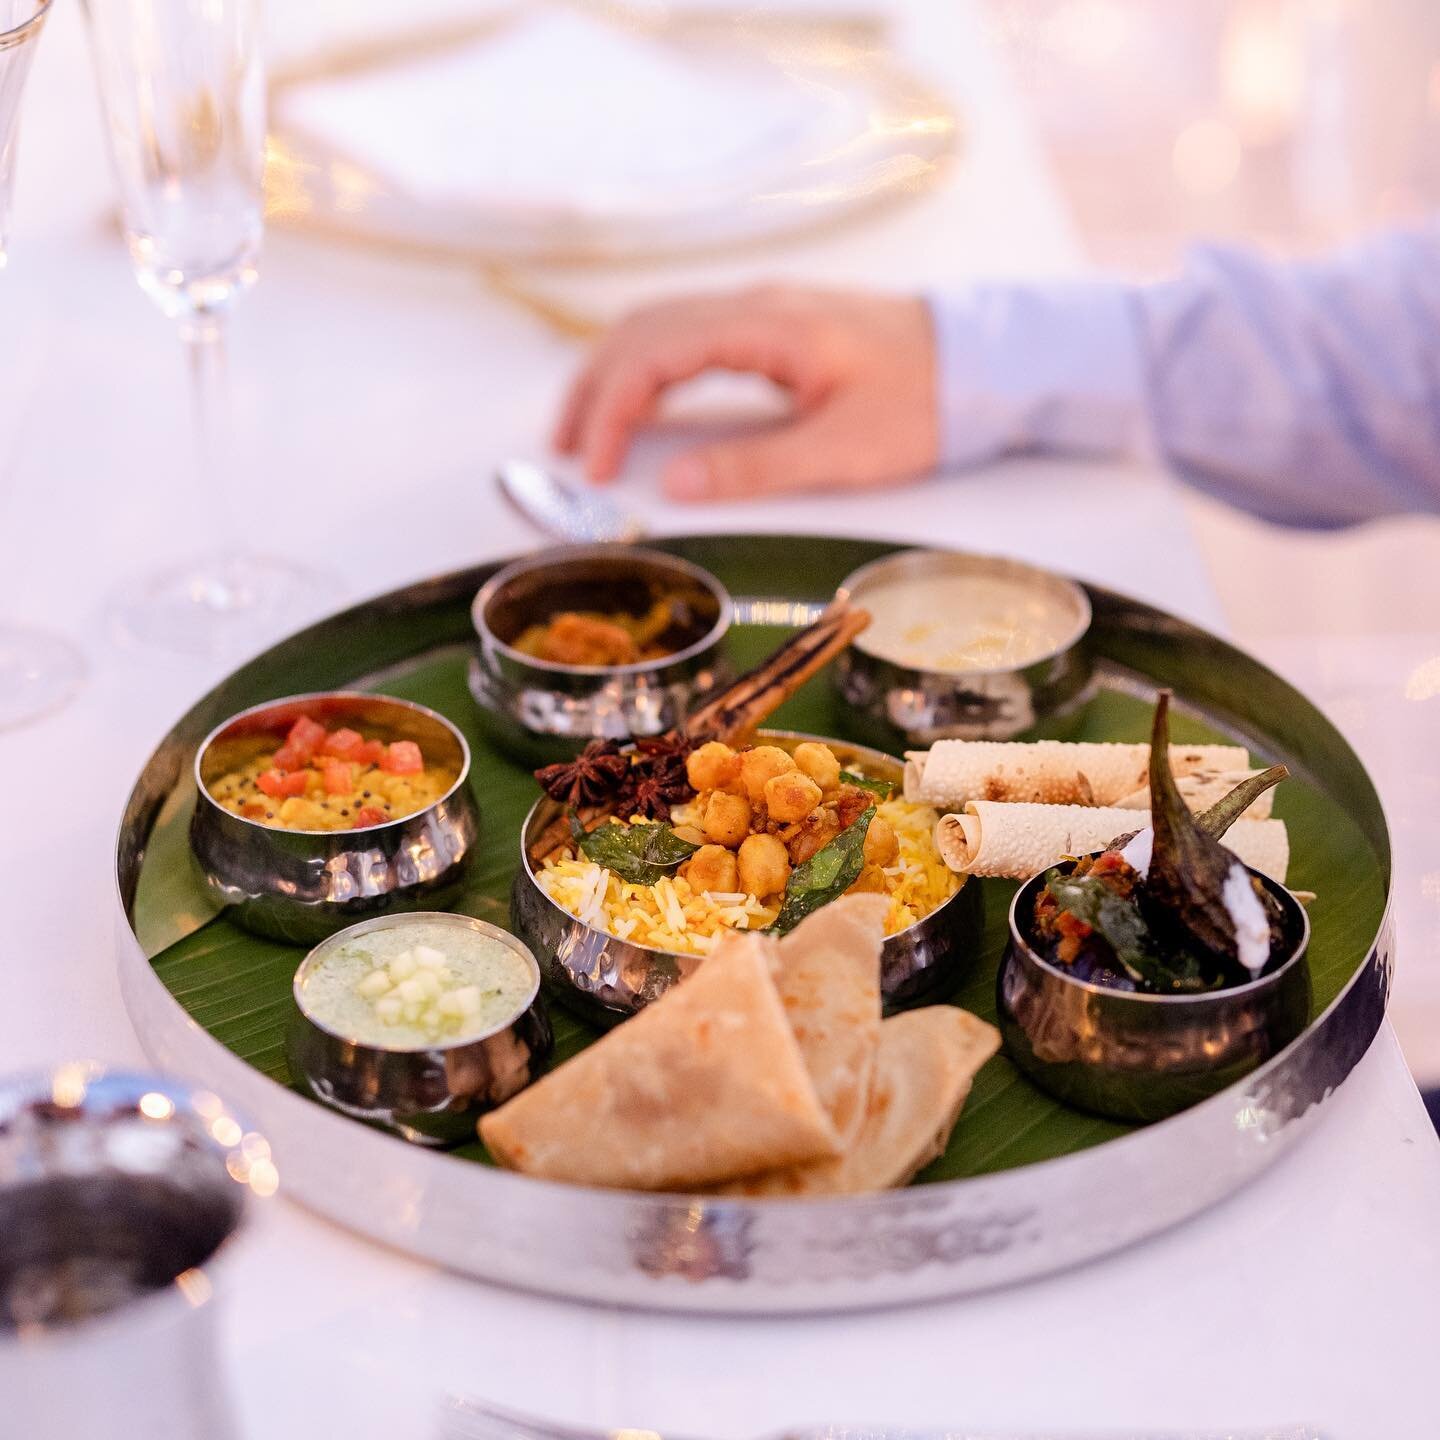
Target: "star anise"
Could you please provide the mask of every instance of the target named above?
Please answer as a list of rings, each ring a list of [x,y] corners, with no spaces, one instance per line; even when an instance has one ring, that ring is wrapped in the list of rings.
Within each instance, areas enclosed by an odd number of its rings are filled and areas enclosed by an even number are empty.
[[[697,742],[674,731],[668,731],[658,736],[638,738],[634,743],[638,762],[683,766],[685,761],[696,747]]]
[[[651,819],[669,820],[672,806],[692,800],[696,794],[686,775],[685,762],[695,742],[670,732],[664,735],[636,740],[634,760],[622,786],[617,809],[627,815],[639,814]]]
[[[638,815],[657,820],[666,820],[670,818],[672,806],[684,803],[694,798],[695,793],[686,779],[682,768],[678,773],[647,773],[636,765],[628,777],[616,806],[617,812],[627,816]]]
[[[552,799],[575,808],[604,805],[612,800],[622,788],[630,769],[629,757],[621,753],[617,743],[596,738],[572,761],[553,764],[534,771],[536,780]]]

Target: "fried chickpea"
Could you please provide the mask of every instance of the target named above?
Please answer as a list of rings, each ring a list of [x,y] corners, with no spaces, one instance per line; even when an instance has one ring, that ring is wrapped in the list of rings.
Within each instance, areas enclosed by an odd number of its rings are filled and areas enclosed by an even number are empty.
[[[740,775],[740,756],[730,747],[719,741],[711,741],[700,746],[686,758],[686,772],[689,783],[698,792],[709,790],[734,790]]]
[[[821,788],[814,780],[796,770],[774,776],[764,786],[764,801],[770,818],[783,823],[792,823],[803,819],[819,806],[822,796]]]
[[[705,803],[700,826],[708,842],[735,849],[749,834],[752,816],[751,804],[745,797],[717,790],[710,793]]]
[[[883,818],[877,815],[871,821],[867,829],[863,844],[863,856],[867,865],[882,867],[894,863],[899,853],[898,838],[892,826]]]
[[[782,892],[789,878],[791,867],[785,845],[778,837],[770,834],[750,835],[741,845],[738,854],[739,889],[760,899]]]
[[[828,746],[821,743],[807,741],[798,745],[793,752],[793,757],[799,769],[815,782],[822,791],[829,791],[838,786],[841,769],[840,763]]]
[[[797,768],[795,762],[788,753],[776,746],[762,745],[740,752],[740,777],[746,794],[753,805],[761,802],[767,782],[775,776],[791,772]]]
[[[740,889],[736,856],[729,850],[718,844],[706,844],[694,853],[679,872],[688,880],[692,890],[699,892],[734,893]]]
[[[886,893],[886,877],[878,866],[867,863],[847,893]]]

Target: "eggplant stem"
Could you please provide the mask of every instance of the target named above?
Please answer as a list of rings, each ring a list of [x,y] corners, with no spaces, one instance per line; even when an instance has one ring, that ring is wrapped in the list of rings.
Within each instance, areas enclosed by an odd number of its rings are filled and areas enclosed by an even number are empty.
[[[1288,768],[1283,764],[1273,766],[1243,781],[1208,809],[1196,817],[1198,826],[1214,839],[1222,838],[1234,822],[1243,815],[1258,798],[1289,775]]]

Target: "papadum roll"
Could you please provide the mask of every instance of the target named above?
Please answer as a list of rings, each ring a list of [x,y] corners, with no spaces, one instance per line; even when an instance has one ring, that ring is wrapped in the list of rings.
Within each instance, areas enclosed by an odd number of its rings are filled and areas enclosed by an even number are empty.
[[[1149,745],[1058,741],[1006,742],[943,740],[927,751],[906,752],[904,799],[944,810],[959,810],[972,800],[1061,805],[1112,806],[1147,786]],[[1171,766],[1177,777],[1198,772],[1250,771],[1249,755],[1243,747],[1220,745],[1171,746]]]
[[[936,843],[943,860],[952,870],[968,875],[1025,880],[1065,857],[1082,855],[1105,848],[1114,839],[1148,825],[1148,812],[1116,808],[976,801],[968,803],[962,812],[943,815],[936,827]],[[1288,833],[1283,820],[1237,820],[1221,841],[1245,864],[1284,884],[1288,868],[1289,854]]]
[[[1177,788],[1188,809],[1197,814],[1204,812],[1228,795],[1243,782],[1262,773],[1259,769],[1247,769],[1216,771],[1207,769],[1176,777]],[[1273,812],[1274,789],[1263,792],[1244,812],[1244,818],[1257,820],[1269,818]],[[1133,810],[1148,810],[1150,806],[1149,785],[1145,784],[1116,801],[1116,807]]]

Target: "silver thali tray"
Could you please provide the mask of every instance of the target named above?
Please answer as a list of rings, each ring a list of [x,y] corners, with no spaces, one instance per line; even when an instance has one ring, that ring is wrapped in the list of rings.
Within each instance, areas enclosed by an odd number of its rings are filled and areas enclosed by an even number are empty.
[[[1171,684],[1189,712],[1291,770],[1347,813],[1362,836],[1367,883],[1384,897],[1356,943],[1353,971],[1297,1041],[1242,1082],[1170,1119],[1055,1158],[861,1199],[765,1202],[586,1190],[531,1180],[448,1154],[421,1150],[321,1108],[284,1085],[258,1057],[244,1058],[189,1014],[153,964],[155,900],[184,888],[171,876],[147,898],[141,875],[168,818],[183,810],[194,747],[224,717],[266,698],[306,690],[388,684],[411,664],[467,644],[469,602],[494,565],[439,577],[372,600],[276,645],[203,697],[166,736],[140,774],[121,821],[116,854],[118,955],[123,995],[142,1042],[157,1066],[203,1082],[254,1118],[272,1145],[285,1194],[357,1231],[435,1263],[495,1282],[577,1299],[658,1309],[738,1313],[838,1311],[919,1301],[1023,1281],[1127,1246],[1210,1207],[1276,1162],[1324,1113],[1325,1103],[1366,1051],[1384,1017],[1393,968],[1389,838],[1374,786],[1348,744],[1311,703],[1251,658],[1202,630],[1142,603],[1090,586],[1096,668],[1105,688],[1141,695]],[[794,537],[709,537],[663,541],[663,546],[720,572],[736,597],[768,596]],[[868,541],[807,540],[814,589],[787,597],[799,604],[825,599],[825,584],[895,547]],[[206,917],[183,914],[171,899],[177,933]],[[771,639],[757,631],[752,648],[762,652]]]

